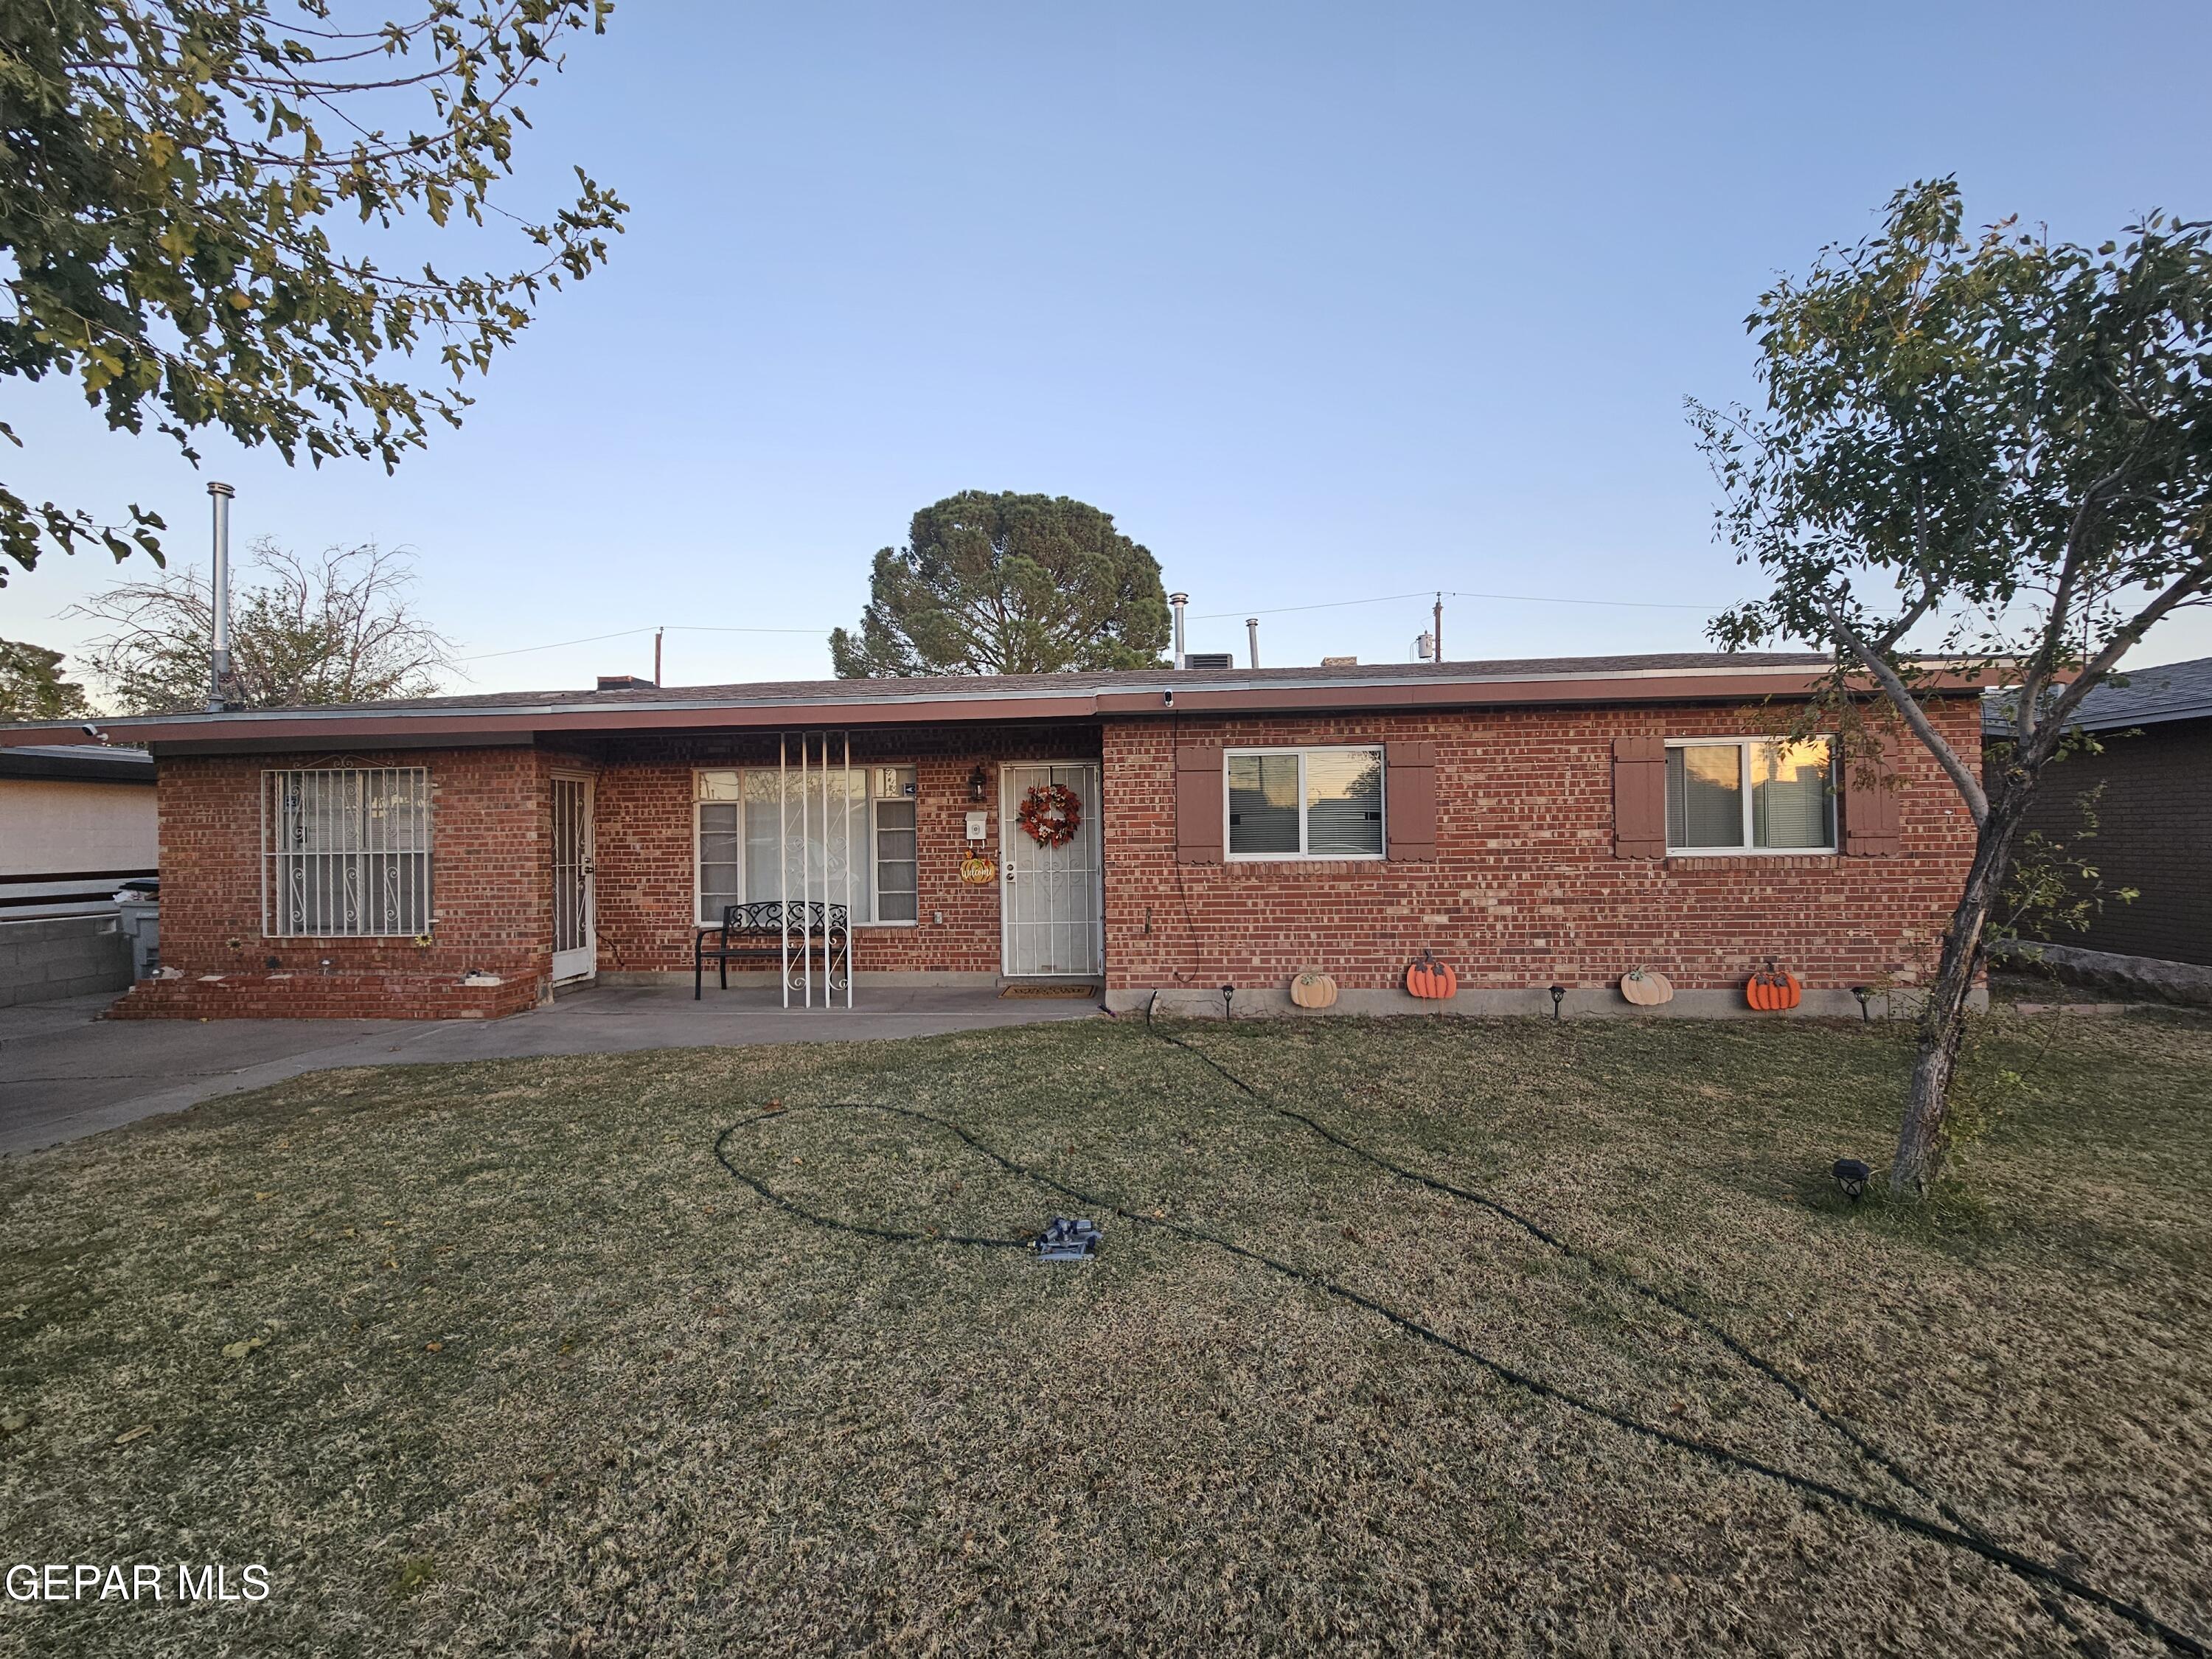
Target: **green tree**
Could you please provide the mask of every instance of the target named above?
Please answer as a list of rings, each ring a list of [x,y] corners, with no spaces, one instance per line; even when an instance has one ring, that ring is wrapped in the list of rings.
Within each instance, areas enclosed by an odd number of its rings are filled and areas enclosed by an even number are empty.
[[[90,713],[83,688],[65,679],[59,670],[64,653],[27,643],[0,640],[0,721],[57,720]]]
[[[432,695],[439,672],[452,667],[449,642],[414,612],[408,592],[414,578],[406,558],[369,544],[305,560],[264,538],[251,548],[231,623],[234,701],[250,708],[348,703]],[[213,623],[209,581],[198,571],[112,587],[68,614],[110,623],[114,631],[93,642],[87,659],[123,711],[137,714],[203,708],[208,705]]]
[[[1109,514],[1067,497],[969,491],[944,499],[913,515],[907,547],[878,550],[871,573],[871,594],[858,633],[833,629],[830,644],[835,672],[844,678],[939,674],[1006,674],[1157,666],[1170,629],[1158,563],[1148,550],[1116,530]]]
[[[526,119],[518,101],[573,31],[600,27],[607,7],[592,0],[408,0],[409,15],[366,28],[333,22],[327,0],[293,0],[298,16],[278,23],[279,0],[0,0],[0,245],[8,248],[6,313],[0,315],[0,374],[33,380],[71,375],[111,428],[141,433],[149,420],[197,463],[192,433],[218,426],[246,447],[273,443],[289,462],[352,455],[394,465],[435,417],[456,425],[470,400],[457,386],[526,325],[542,290],[602,264],[626,206],[580,172],[574,203],[540,222],[522,222],[490,202]],[[104,520],[81,506],[31,502],[0,484],[0,586],[9,562],[31,569],[43,547],[100,544],[121,560],[136,547],[160,560],[160,518],[132,504],[126,520]],[[517,269],[472,276],[383,270],[368,250],[412,211],[442,228],[458,214],[488,234],[494,216],[532,249]],[[416,385],[408,368],[432,351],[456,386]]]
[[[1848,762],[1877,781],[1870,714],[1902,725],[1936,757],[1972,817],[1977,842],[1927,994],[1890,1187],[1900,1197],[1924,1194],[1941,1174],[1948,1104],[1970,1002],[2028,803],[2067,745],[2069,717],[2151,627],[2212,589],[2212,225],[2152,216],[2096,249],[2057,242],[2009,221],[1967,234],[1957,185],[1948,179],[1898,192],[1879,236],[1824,252],[1808,276],[1778,283],[1752,315],[1765,407],[1719,411],[1692,404],[1692,419],[1726,495],[1717,522],[1742,561],[1759,564],[1772,592],[1715,620],[1713,637],[1730,649],[1778,640],[1809,641],[1835,653],[1824,697],[1802,722],[1842,731]],[[2012,689],[2008,733],[1985,769],[1978,747],[1954,748],[1923,704],[1935,675],[1947,672]]]

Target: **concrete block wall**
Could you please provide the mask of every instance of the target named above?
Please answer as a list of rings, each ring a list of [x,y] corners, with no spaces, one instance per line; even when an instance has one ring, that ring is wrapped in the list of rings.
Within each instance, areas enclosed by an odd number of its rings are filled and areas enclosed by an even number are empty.
[[[114,914],[105,914],[0,922],[0,1006],[56,1000],[96,992],[124,990],[131,983],[131,949]]]

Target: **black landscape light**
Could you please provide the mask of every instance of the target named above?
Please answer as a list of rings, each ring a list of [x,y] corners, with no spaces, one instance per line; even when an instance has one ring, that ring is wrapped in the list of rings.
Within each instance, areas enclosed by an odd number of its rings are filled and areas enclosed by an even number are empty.
[[[1832,1174],[1840,1190],[1855,1203],[1862,1197],[1872,1173],[1870,1167],[1861,1159],[1844,1158],[1837,1161],[1832,1167]]]
[[[1555,983],[1548,988],[1553,1005],[1555,1021],[1560,1018],[1563,1002],[1567,992],[1566,987]]]
[[[1853,986],[1850,991],[1857,1000],[1861,1007],[1863,1023],[1870,1023],[1870,1002],[1873,992],[1870,988],[1864,986]]]
[[[1233,1018],[1232,1009],[1233,999],[1236,988],[1233,983],[1224,983],[1219,988],[1224,1005],[1225,1022]]]
[[[987,799],[988,777],[983,766],[979,762],[971,771],[967,781],[968,798],[973,803],[982,803]]]

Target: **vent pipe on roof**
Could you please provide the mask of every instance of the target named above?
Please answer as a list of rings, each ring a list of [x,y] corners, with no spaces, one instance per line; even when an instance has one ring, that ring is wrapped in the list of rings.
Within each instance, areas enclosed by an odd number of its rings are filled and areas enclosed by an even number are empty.
[[[1248,633],[1249,666],[1255,670],[1260,667],[1259,644],[1259,623],[1257,617],[1247,617],[1246,623]]]
[[[1185,634],[1185,611],[1188,599],[1188,593],[1178,592],[1169,594],[1169,600],[1173,614],[1173,666],[1179,671],[1186,667]]]
[[[210,482],[206,488],[211,498],[213,521],[212,617],[209,712],[222,713],[229,706],[234,685],[231,643],[229,551],[229,506],[235,491],[226,483]]]

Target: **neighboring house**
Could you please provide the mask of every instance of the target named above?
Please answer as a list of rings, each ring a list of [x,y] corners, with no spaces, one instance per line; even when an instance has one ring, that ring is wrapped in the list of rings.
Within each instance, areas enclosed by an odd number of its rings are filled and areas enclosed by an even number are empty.
[[[2128,671],[2125,684],[2100,685],[2082,699],[2075,724],[2097,736],[2102,752],[2071,754],[2046,771],[2026,823],[2059,842],[2073,842],[2082,828],[2081,797],[2098,785],[2096,837],[2079,848],[2108,889],[2135,888],[2140,895],[2130,903],[2108,900],[2086,933],[2062,933],[2053,943],[2115,954],[2212,965],[2212,658]],[[2000,742],[2008,728],[2009,710],[1996,692],[1985,703],[1984,740]]]
[[[1673,976],[1677,1013],[1740,1010],[1745,975],[1771,956],[1804,979],[1807,1012],[1857,1012],[1848,988],[1923,973],[1969,860],[1974,830],[1950,786],[1918,744],[1898,750],[1902,787],[1837,791],[1825,741],[1778,750],[1765,741],[1828,665],[1816,656],[1696,654],[1260,670],[1227,668],[669,688],[619,678],[594,691],[488,695],[362,706],[154,716],[112,723],[117,738],[149,744],[160,763],[164,977],[137,985],[118,1014],[500,1015],[531,1006],[559,981],[689,980],[695,927],[729,902],[787,896],[851,906],[863,1006],[872,979],[995,984],[1003,978],[1085,981],[1125,1011],[1161,989],[1188,1007],[1237,985],[1248,1007],[1279,1001],[1300,969],[1332,973],[1348,1010],[1407,1009],[1405,969],[1425,948],[1459,969],[1459,1011],[1552,1012],[1547,986],[1570,988],[1570,1012],[1621,1006],[1620,975],[1644,965]],[[1079,820],[1065,845],[1042,845],[1018,820],[1032,792],[1060,785]],[[1979,711],[1963,684],[1935,698],[1933,715],[1956,744],[1972,744]],[[39,727],[0,728],[0,744],[40,741]]]
[[[155,775],[153,757],[143,750],[50,743],[0,748],[0,921],[112,911],[113,894],[125,879],[154,878],[156,872]]]

